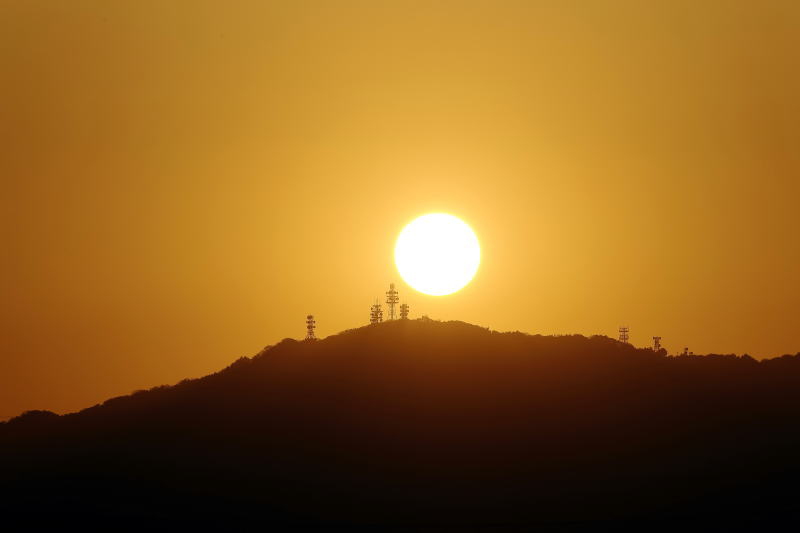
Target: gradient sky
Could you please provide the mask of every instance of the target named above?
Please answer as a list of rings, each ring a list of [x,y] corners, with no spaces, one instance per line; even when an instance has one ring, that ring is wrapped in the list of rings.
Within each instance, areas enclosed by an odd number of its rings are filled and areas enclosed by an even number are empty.
[[[76,410],[115,395],[212,372],[283,338],[303,336],[305,314],[315,313],[320,336],[368,323],[370,303],[394,280],[414,316],[463,320],[497,329],[545,333],[615,334],[620,323],[630,325],[632,343],[642,346],[659,334],[671,354],[680,350],[772,356],[800,351],[800,217],[800,3],[767,1],[401,1],[9,1],[0,1],[0,153],[3,304],[0,313],[0,419],[28,409]],[[437,298],[411,292],[395,272],[391,250],[404,223],[432,210],[453,213],[472,225],[483,245],[482,265],[474,281],[457,294]]]

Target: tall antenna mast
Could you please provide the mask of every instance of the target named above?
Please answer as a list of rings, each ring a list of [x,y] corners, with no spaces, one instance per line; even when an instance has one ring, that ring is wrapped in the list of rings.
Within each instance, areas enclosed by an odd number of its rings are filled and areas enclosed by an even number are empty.
[[[619,329],[619,341],[627,344],[629,341],[629,327],[625,326],[620,326]]]
[[[376,302],[371,306],[370,317],[370,324],[376,324],[382,322],[383,318],[383,314],[381,305],[376,297]]]
[[[391,283],[390,286],[389,291],[386,292],[386,304],[388,305],[389,313],[388,319],[393,320],[396,318],[395,313],[395,306],[399,301],[398,293],[395,289],[394,283]]]
[[[307,334],[304,340],[316,340],[314,329],[315,330],[316,321],[312,315],[308,314],[306,320],[307,330]]]
[[[658,336],[654,336],[653,339],[654,343],[653,344],[653,350],[657,352],[661,350],[662,349],[661,342],[661,338],[663,337]]]
[[[409,305],[406,303],[404,303],[400,305],[400,319],[403,320],[407,320],[409,315]]]

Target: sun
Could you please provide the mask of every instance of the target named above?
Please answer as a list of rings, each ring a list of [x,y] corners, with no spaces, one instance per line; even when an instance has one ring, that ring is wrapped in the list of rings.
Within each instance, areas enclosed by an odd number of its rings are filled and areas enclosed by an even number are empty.
[[[400,276],[414,289],[425,294],[438,296],[451,294],[459,290],[469,283],[477,271],[480,261],[480,245],[474,232],[466,223],[454,216],[442,213],[434,213],[420,216],[408,224],[399,235],[395,248],[395,260]]]

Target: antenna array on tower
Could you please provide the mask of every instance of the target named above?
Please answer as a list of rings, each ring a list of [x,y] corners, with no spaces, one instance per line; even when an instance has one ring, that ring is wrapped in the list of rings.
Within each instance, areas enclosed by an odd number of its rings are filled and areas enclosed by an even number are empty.
[[[392,284],[391,282],[389,290],[386,293],[386,303],[388,306],[389,314],[388,319],[393,320],[396,318],[395,313],[395,306],[399,301],[398,293],[393,282]]]
[[[661,342],[661,338],[663,337],[658,336],[654,336],[653,339],[654,343],[653,344],[653,350],[657,352],[661,350],[662,349]]]
[[[314,330],[316,323],[313,315],[308,314],[306,320],[307,330],[307,334],[304,340],[314,340],[316,339]]]
[[[408,319],[409,313],[409,305],[405,303],[404,303],[400,305],[400,317],[403,321],[404,320]]]
[[[628,343],[629,341],[629,328],[626,326],[620,326],[619,329],[619,341],[624,343]]]
[[[376,303],[371,306],[370,317],[370,324],[376,324],[382,322],[383,318],[383,314],[382,310],[381,305],[376,298]]]

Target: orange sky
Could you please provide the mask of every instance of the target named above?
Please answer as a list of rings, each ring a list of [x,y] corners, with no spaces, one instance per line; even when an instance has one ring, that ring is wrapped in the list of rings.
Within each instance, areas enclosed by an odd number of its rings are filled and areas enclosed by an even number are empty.
[[[618,324],[630,324],[632,343],[646,346],[658,334],[667,348],[773,356],[800,350],[800,244],[797,206],[800,195],[800,4],[793,2],[484,1],[318,2],[6,1],[0,2],[0,147],[3,306],[0,318],[0,419],[33,408],[71,411],[116,395],[211,372],[286,336],[302,337],[306,313],[315,313],[322,336],[367,323],[371,301],[394,280],[415,316],[463,320],[501,330],[615,335]],[[404,223],[431,210],[459,215],[476,230],[484,251],[476,280],[456,295],[436,298],[411,292],[395,273],[391,249]]]

